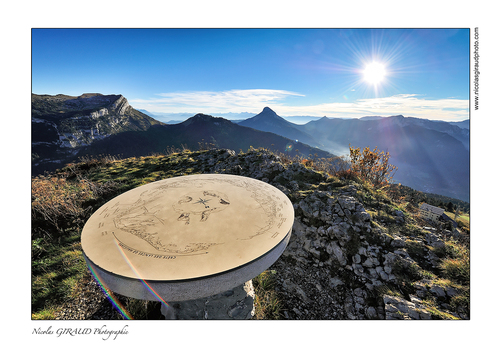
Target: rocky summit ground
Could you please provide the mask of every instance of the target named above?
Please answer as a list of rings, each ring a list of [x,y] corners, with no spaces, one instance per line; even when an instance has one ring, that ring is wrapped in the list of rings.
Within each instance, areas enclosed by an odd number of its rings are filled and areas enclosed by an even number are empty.
[[[458,261],[463,235],[459,232],[427,228],[401,204],[396,204],[383,193],[361,182],[343,180],[307,166],[308,162],[291,161],[265,150],[254,150],[238,154],[230,150],[215,149],[193,153],[189,158],[192,173],[223,173],[247,176],[264,181],[276,187],[286,194],[294,205],[295,217],[291,239],[284,253],[270,268],[274,273],[275,287],[281,306],[280,319],[334,319],[469,319],[469,295],[468,278],[446,272],[445,262]],[[60,313],[59,319],[117,319],[117,315],[96,284],[91,282],[78,300],[84,305],[68,304],[66,311]],[[88,308],[85,314],[78,314],[77,307]]]

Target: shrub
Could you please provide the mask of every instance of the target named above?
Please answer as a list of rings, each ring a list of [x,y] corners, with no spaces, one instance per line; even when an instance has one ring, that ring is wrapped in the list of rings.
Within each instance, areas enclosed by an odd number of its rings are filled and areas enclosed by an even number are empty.
[[[396,167],[388,162],[390,157],[389,152],[379,151],[376,146],[374,150],[372,150],[368,147],[364,148],[362,152],[359,148],[355,148],[350,146],[349,144],[351,168],[361,179],[369,182],[376,188],[380,188],[391,183],[397,167]]]

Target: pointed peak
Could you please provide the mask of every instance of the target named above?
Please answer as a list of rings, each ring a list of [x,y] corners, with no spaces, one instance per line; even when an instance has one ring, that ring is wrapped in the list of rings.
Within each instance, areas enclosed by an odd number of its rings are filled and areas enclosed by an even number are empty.
[[[273,117],[279,117],[272,109],[266,106],[267,107],[264,107],[263,111],[257,115],[256,116]]]
[[[322,117],[316,120],[311,121],[313,122],[317,121],[324,122],[329,121],[330,119],[329,117],[325,116]]]

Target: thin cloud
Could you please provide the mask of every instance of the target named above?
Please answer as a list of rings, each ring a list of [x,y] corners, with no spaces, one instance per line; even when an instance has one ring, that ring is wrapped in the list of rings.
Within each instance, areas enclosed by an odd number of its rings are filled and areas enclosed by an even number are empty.
[[[230,112],[260,112],[264,106],[274,106],[279,105],[279,101],[291,96],[299,97],[303,97],[304,95],[294,92],[282,90],[258,89],[247,89],[243,90],[231,90],[218,92],[208,91],[194,91],[184,92],[162,93],[158,94],[159,98],[145,100],[140,98],[130,101],[139,108],[146,109],[153,112],[174,112],[172,113],[187,112],[219,113]]]
[[[403,94],[389,97],[365,99],[361,99],[351,102],[326,103],[316,105],[293,107],[281,106],[279,112],[275,110],[279,115],[304,115],[355,118],[366,116],[386,116],[401,115],[409,117],[414,117],[438,120],[457,121],[467,119],[469,115],[469,101],[458,99],[441,99],[431,100],[417,97],[415,94]]]
[[[354,118],[366,116],[387,116],[400,115],[437,120],[456,121],[467,119],[469,115],[469,100],[449,98],[445,99],[428,99],[415,94],[403,94],[380,98],[360,99],[348,102],[325,103],[313,105],[287,106],[284,99],[292,97],[305,97],[305,95],[295,92],[282,90],[262,89],[246,89],[244,90],[232,90],[215,92],[211,91],[196,91],[165,93],[157,94],[158,98],[150,99],[136,99],[130,101],[136,108],[145,109],[151,112],[178,113],[219,113],[260,112],[264,106],[269,106],[281,116],[320,116]]]

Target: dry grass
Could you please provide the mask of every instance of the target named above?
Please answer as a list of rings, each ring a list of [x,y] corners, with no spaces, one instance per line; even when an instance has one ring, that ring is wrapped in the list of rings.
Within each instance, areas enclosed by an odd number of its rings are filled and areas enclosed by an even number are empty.
[[[85,210],[80,203],[85,200],[93,198],[93,194],[87,182],[82,181],[70,182],[65,178],[40,176],[32,180],[31,199],[31,210],[33,220],[39,220],[44,221],[55,227],[56,230],[61,230],[63,222],[67,221],[68,219],[72,220],[79,216],[83,215]]]
[[[253,319],[263,320],[261,319],[274,320],[281,319],[281,303],[278,294],[275,289],[275,271],[271,270],[266,270],[252,280],[255,291],[255,314]]]
[[[35,229],[43,225],[46,229],[54,229],[58,232],[62,232],[68,224],[84,218],[90,209],[90,207],[85,207],[84,202],[97,199],[101,195],[113,189],[117,184],[113,182],[107,182],[98,184],[90,181],[83,177],[78,177],[74,179],[69,179],[65,176],[40,176],[32,179],[31,196],[31,209],[33,225]]]
[[[441,262],[440,266],[443,277],[451,280],[459,284],[464,285],[470,285],[470,249],[466,246],[462,244],[456,243],[447,243],[447,254],[450,255]]]

